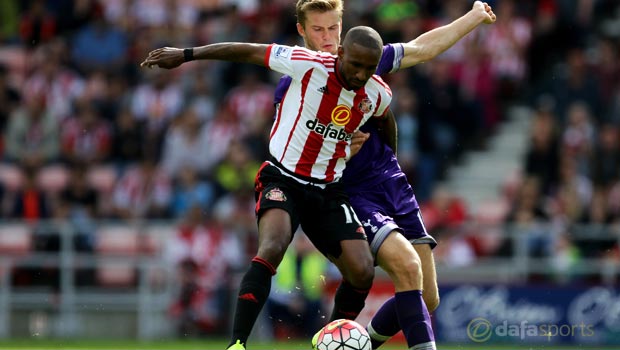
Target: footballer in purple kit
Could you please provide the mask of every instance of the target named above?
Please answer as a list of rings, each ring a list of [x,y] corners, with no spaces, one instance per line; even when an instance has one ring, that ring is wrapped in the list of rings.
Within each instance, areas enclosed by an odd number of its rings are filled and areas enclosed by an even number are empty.
[[[359,129],[366,134],[356,140],[366,141],[357,154],[349,160],[343,174],[343,181],[353,207],[366,231],[375,262],[387,272],[395,285],[395,296],[386,301],[367,326],[374,350],[402,329],[410,349],[436,349],[429,313],[439,305],[439,299],[433,255],[431,250],[436,244],[435,240],[426,232],[419,207],[413,191],[399,165],[396,156],[396,123],[392,114],[390,118],[379,121],[370,121]],[[381,75],[416,65],[440,54],[482,23],[495,23],[496,17],[488,3],[475,1],[470,11],[450,24],[430,31],[407,43],[389,44],[384,46],[382,56],[375,73]],[[339,47],[343,7],[342,0],[298,0],[296,7],[298,33],[303,37],[306,47],[320,51],[333,52]],[[277,105],[287,90],[290,78],[284,76],[279,83],[274,101]],[[313,339],[313,348],[317,342]]]

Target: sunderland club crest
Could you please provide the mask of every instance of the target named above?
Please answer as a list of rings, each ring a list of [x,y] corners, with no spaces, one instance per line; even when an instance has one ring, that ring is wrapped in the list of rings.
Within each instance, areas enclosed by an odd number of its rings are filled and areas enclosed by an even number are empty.
[[[372,110],[373,106],[372,102],[369,98],[365,98],[358,104],[358,108],[363,114],[368,113]]]
[[[284,193],[278,188],[274,188],[265,194],[265,198],[269,200],[282,202],[286,201],[286,197]]]

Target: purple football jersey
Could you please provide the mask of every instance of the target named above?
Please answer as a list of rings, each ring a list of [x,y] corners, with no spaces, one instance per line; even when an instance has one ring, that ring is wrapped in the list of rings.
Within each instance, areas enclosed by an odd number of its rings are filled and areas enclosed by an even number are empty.
[[[369,121],[359,129],[364,132],[370,133],[370,138],[364,144],[360,151],[348,161],[343,175],[343,179],[349,193],[356,192],[362,192],[373,188],[387,179],[394,177],[405,176],[398,163],[395,155],[392,149],[381,140],[375,122]],[[396,71],[400,68],[400,63],[402,59],[404,50],[402,44],[389,44],[384,46],[382,56],[376,71],[376,75],[382,75]]]

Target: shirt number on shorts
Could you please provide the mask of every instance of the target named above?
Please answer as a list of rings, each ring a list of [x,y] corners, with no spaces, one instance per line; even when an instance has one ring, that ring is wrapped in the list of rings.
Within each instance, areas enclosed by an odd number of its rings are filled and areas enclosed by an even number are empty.
[[[361,223],[357,217],[355,213],[350,206],[348,206],[345,204],[341,204],[341,206],[343,209],[345,216],[347,225],[348,224],[353,222],[353,220],[361,226]]]

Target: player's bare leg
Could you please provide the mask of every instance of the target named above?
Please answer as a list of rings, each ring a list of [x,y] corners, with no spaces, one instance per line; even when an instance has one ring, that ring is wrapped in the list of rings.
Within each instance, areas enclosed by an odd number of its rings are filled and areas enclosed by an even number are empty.
[[[417,253],[421,261],[423,280],[423,298],[429,313],[431,313],[439,307],[440,299],[438,289],[436,269],[433,254],[429,244],[415,244],[413,246]]]
[[[258,253],[252,260],[251,266],[242,279],[236,305],[231,342],[227,350],[245,350],[245,345],[257,318],[265,303],[271,289],[271,278],[274,274],[283,257],[292,237],[290,216],[285,210],[274,208],[266,211],[261,217],[258,225],[259,229]]]
[[[422,261],[416,250],[406,238],[397,231],[392,231],[382,244],[377,253],[377,264],[386,271],[394,283],[396,293],[394,297],[387,301],[376,314],[367,327],[372,340],[374,350],[402,328],[410,348],[415,346],[426,349],[435,349],[434,336],[428,310],[422,296],[422,290],[424,283]]]
[[[366,298],[371,287],[374,276],[374,269],[373,258],[366,240],[345,240],[341,242],[342,253],[338,258],[330,257],[330,259],[338,268],[342,275],[343,280],[336,293],[335,297],[334,308],[330,317],[330,321],[343,318],[354,320],[358,315],[364,306]]]

